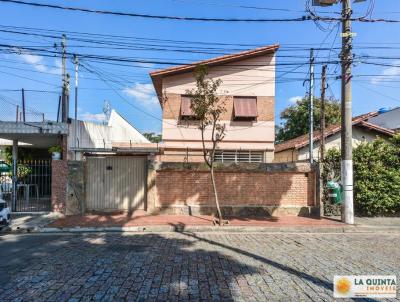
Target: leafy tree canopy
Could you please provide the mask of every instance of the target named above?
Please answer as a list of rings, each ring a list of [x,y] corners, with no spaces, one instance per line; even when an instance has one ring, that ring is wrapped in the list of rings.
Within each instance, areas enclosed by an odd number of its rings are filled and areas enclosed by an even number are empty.
[[[308,112],[309,104],[309,99],[305,97],[283,110],[279,117],[283,120],[281,125],[277,127],[276,140],[277,142],[289,140],[305,134],[309,132],[309,116]],[[341,119],[341,110],[339,101],[331,98],[325,100],[325,120],[326,126],[339,123]],[[314,99],[314,130],[320,130],[320,123],[321,103],[320,99]]]
[[[153,132],[145,132],[147,133],[143,133],[143,137],[144,135],[149,141],[153,143],[157,143],[161,142],[162,138],[161,134],[156,134]]]
[[[354,148],[353,156],[354,168],[354,202],[356,214],[361,215],[373,216],[384,215],[400,215],[400,133],[391,139],[387,140],[379,138],[372,142],[365,142]],[[336,149],[331,149],[327,153],[323,176],[325,183],[329,175],[339,180],[340,170],[340,151]]]

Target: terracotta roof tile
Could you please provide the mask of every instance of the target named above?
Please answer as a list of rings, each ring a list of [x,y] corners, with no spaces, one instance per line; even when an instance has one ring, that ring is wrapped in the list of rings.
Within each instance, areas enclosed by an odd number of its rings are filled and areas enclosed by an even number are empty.
[[[374,111],[374,112],[367,113],[353,118],[353,126],[356,125],[368,128],[387,135],[392,135],[395,133],[393,130],[381,127],[367,122],[369,118],[373,117],[378,115],[378,112]],[[289,149],[298,149],[308,145],[309,143],[309,134],[305,134],[298,137],[275,145],[275,152],[280,152]],[[329,125],[325,130],[325,137],[330,136],[342,130],[340,124]],[[314,141],[319,141],[321,134],[319,130],[314,132]]]

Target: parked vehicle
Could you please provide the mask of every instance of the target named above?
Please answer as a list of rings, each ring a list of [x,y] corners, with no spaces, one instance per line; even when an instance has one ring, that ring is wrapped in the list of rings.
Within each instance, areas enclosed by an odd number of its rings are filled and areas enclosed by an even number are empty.
[[[3,225],[7,226],[10,224],[11,220],[11,209],[8,207],[7,202],[0,197],[0,225]]]

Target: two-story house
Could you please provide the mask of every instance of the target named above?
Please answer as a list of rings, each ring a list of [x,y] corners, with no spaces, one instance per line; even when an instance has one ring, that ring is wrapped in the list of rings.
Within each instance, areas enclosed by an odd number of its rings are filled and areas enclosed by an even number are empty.
[[[226,110],[220,121],[226,125],[226,136],[219,144],[215,160],[223,162],[272,162],[274,154],[274,134],[275,130],[274,111],[275,87],[275,54],[280,45],[272,45],[263,47],[180,66],[156,71],[150,73],[162,110],[162,128],[163,150],[162,160],[173,162],[198,162],[203,161],[201,136],[196,121],[191,120],[190,98],[186,96],[188,90],[194,89],[196,85],[193,71],[199,65],[204,65],[208,67],[208,77],[214,79],[220,79],[222,83],[219,88],[218,95],[224,99]],[[210,145],[210,140],[205,145]]]

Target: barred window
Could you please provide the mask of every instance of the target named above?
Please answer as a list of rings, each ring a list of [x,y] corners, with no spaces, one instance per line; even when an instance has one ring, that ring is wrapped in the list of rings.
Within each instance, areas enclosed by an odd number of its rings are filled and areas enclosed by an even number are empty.
[[[262,163],[263,161],[263,151],[240,150],[239,150],[216,150],[215,153],[215,162],[227,162],[225,163],[231,162],[240,163],[238,162],[257,163]]]

